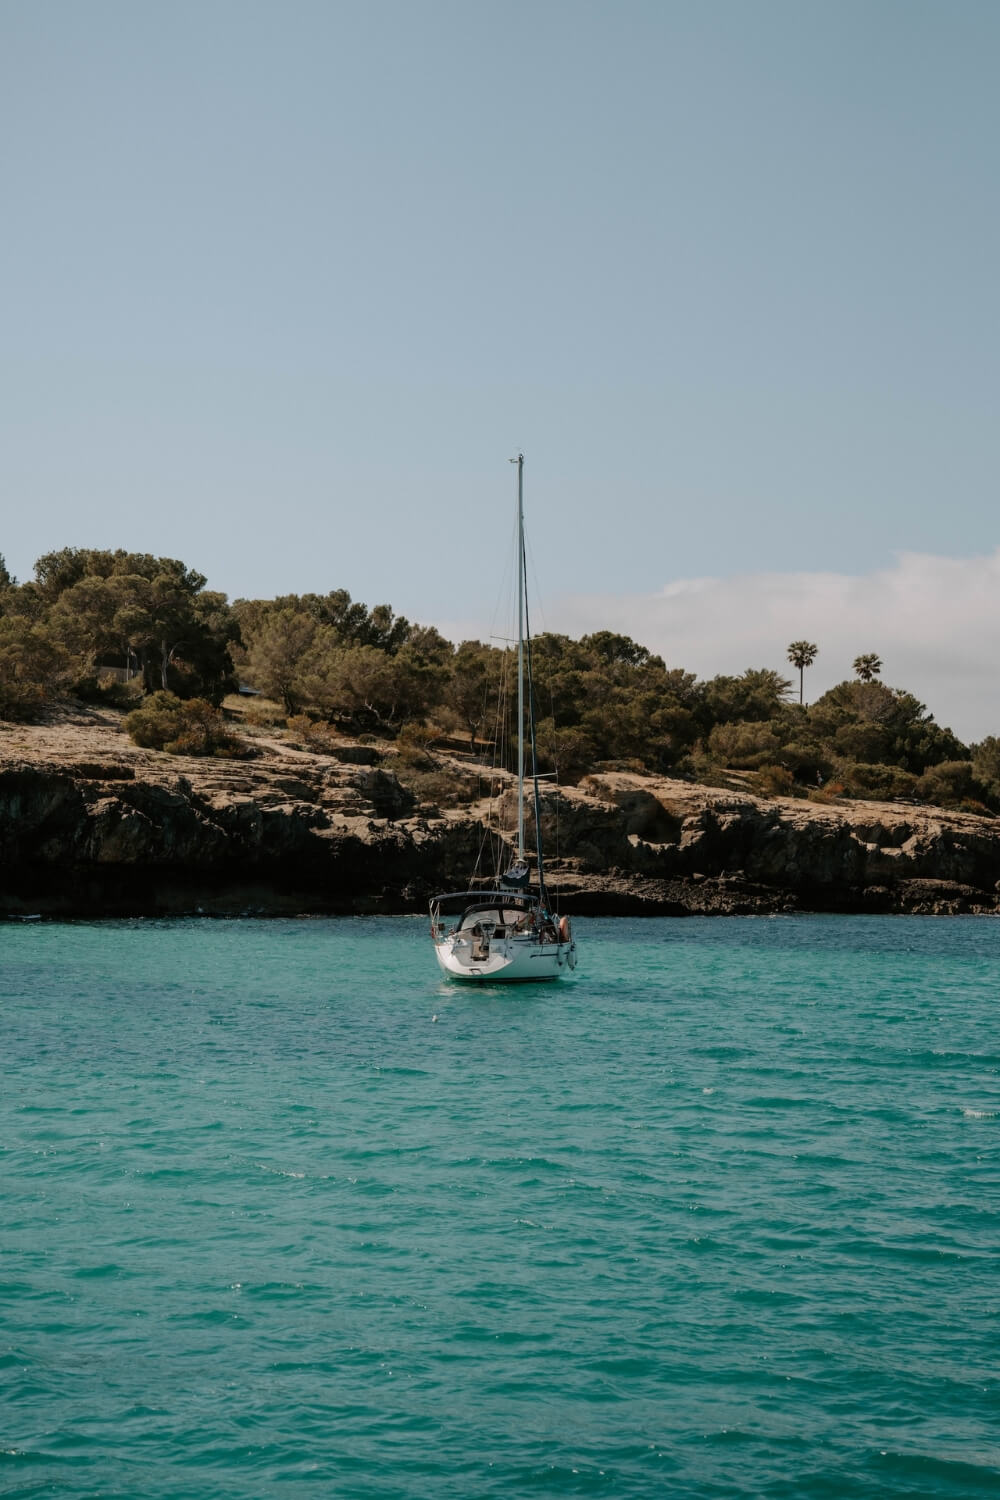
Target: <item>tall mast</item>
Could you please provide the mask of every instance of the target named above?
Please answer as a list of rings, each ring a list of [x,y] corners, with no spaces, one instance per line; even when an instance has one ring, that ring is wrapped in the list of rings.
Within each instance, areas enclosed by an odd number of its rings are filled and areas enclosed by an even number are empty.
[[[517,665],[518,699],[517,715],[518,721],[518,799],[517,858],[520,863],[524,861],[524,760],[525,756],[524,735],[524,532],[523,509],[523,454],[519,453],[517,458],[518,502],[517,556],[518,564],[518,660]]]

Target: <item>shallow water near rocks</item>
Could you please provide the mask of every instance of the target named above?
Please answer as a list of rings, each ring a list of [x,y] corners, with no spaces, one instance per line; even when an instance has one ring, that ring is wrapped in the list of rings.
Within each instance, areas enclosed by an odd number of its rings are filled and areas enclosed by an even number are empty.
[[[559,985],[472,989],[442,983],[421,919],[7,924],[0,928],[0,990],[5,1060],[0,1106],[1,1493],[8,1496],[301,1497],[633,1496],[973,1496],[999,1493],[1000,1045],[996,1028],[1000,923],[990,919],[798,917],[576,922],[581,968]]]

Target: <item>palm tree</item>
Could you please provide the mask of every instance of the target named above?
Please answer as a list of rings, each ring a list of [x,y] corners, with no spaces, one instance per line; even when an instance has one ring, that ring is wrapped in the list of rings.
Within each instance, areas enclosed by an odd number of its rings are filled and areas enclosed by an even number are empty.
[[[870,682],[882,671],[882,661],[876,653],[868,653],[857,656],[853,663],[853,670],[862,682]]]
[[[804,669],[812,665],[818,653],[818,645],[801,640],[793,642],[789,645],[787,655],[790,662],[800,671],[800,706],[803,702],[804,680]]]

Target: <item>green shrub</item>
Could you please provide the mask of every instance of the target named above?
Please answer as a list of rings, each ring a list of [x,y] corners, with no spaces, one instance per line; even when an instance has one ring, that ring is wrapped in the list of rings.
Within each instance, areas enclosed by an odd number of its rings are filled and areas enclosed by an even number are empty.
[[[793,796],[796,790],[793,774],[786,767],[772,764],[761,766],[750,779],[750,787],[758,796]]]
[[[894,765],[878,763],[858,763],[847,760],[838,762],[836,773],[850,796],[860,799],[888,800],[898,798],[908,799],[917,796],[917,778],[914,774]]]
[[[970,751],[974,772],[978,780],[988,785],[1000,784],[1000,739],[994,736],[988,736],[981,743],[970,746]]]
[[[434,758],[430,753],[431,748],[440,738],[439,732],[425,724],[409,723],[402,728],[395,742],[396,753],[403,765],[412,767],[416,770],[431,771],[437,766]]]
[[[577,727],[556,728],[551,717],[541,721],[537,727],[537,739],[540,765],[547,771],[554,770],[561,784],[576,784],[593,769],[596,760],[592,739],[586,731]]]
[[[4,680],[0,677],[0,720],[15,721],[29,721],[36,718],[50,697],[42,684],[30,681]]]
[[[171,693],[162,691],[153,694],[124,720],[125,730],[137,745],[180,755],[238,757],[248,753],[246,747],[228,731],[221,714],[206,699],[181,700]]]
[[[48,701],[66,689],[73,676],[72,660],[64,648],[42,627],[36,626],[23,617],[0,617],[0,720],[24,720],[34,718]]]
[[[968,801],[983,802],[989,795],[989,791],[976,778],[972,761],[964,760],[942,762],[927,769],[916,783],[916,794],[920,799],[939,806],[952,807],[959,806]]]
[[[441,807],[457,807],[477,801],[488,794],[488,789],[476,773],[449,767],[431,770],[422,770],[397,763],[393,767],[402,785],[420,803],[435,804]]]
[[[313,720],[306,714],[297,714],[289,717],[286,721],[286,728],[293,743],[300,748],[319,755],[339,755],[350,742],[333,726],[322,720]],[[371,760],[381,760],[381,755],[374,755]]]
[[[143,696],[142,680],[137,676],[128,681],[121,681],[111,672],[99,670],[78,679],[73,685],[74,695],[86,702],[91,702],[103,706],[125,710],[137,708]]]
[[[267,701],[259,702],[251,700],[242,709],[242,716],[245,723],[251,726],[268,729],[279,727],[286,722],[284,712],[281,706]]]
[[[773,763],[782,743],[770,722],[744,721],[721,723],[713,727],[708,737],[708,752],[711,759],[730,768],[754,770]]]
[[[995,816],[993,810],[982,802],[971,798],[965,798],[959,804],[959,810],[968,813],[978,816],[991,818]]]
[[[807,800],[824,805],[829,805],[842,797],[845,792],[845,787],[843,783],[837,780],[829,780],[821,787],[814,787],[807,792]]]
[[[340,736],[325,721],[313,719],[306,712],[287,716],[285,720],[285,728],[294,741],[304,748],[321,753],[329,749],[333,742],[339,740]]]
[[[782,747],[780,754],[780,763],[793,772],[796,781],[805,785],[817,785],[830,774],[832,764],[829,758],[817,743],[807,740],[793,740]]]

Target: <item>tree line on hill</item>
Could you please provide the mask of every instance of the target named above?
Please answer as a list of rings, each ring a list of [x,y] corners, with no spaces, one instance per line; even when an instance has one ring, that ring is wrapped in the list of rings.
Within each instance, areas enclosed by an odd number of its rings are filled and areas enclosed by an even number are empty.
[[[129,724],[138,741],[188,753],[240,753],[239,740],[218,710],[223,698],[242,682],[274,700],[294,731],[322,748],[324,733],[367,734],[408,751],[413,762],[432,760],[435,742],[463,740],[473,752],[489,742],[513,743],[512,708],[498,721],[496,685],[510,669],[510,652],[478,641],[449,642],[433,627],[412,624],[385,604],[369,609],[344,591],[233,601],[206,588],[206,577],[177,560],[121,551],[66,548],[38,559],[33,578],[18,585],[0,559],[0,720],[31,719],[53,700],[71,696],[133,709]],[[542,765],[568,783],[608,765],[717,781],[735,773],[763,794],[910,798],[982,812],[1000,810],[1000,738],[966,747],[911,694],[880,682],[881,661],[874,652],[855,659],[854,674],[806,706],[802,674],[818,654],[813,642],[792,642],[787,659],[799,669],[799,702],[783,674],[767,667],[700,680],[620,633],[598,631],[576,640],[547,632],[530,643],[537,738]]]

